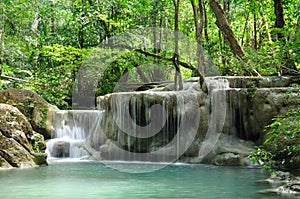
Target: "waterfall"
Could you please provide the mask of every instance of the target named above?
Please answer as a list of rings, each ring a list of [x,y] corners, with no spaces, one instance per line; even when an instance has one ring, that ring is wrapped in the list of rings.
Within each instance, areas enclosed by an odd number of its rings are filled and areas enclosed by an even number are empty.
[[[227,106],[226,91],[229,87],[229,81],[226,79],[216,79],[206,78],[205,82],[208,90],[208,98],[210,101],[210,114],[208,129],[205,137],[201,144],[201,146],[199,152],[199,158],[202,159],[206,157],[206,156],[212,149],[216,144],[219,139],[219,137],[222,133],[225,122],[227,111]]]
[[[89,156],[89,154],[85,147],[87,139],[92,140],[92,143],[89,143],[91,146],[99,148],[100,144],[99,142],[101,134],[100,123],[102,118],[103,112],[97,111],[57,111],[54,116],[54,120],[53,125],[54,131],[52,137],[52,139],[47,142],[47,153],[49,158],[83,158]]]
[[[199,101],[206,101],[201,92],[189,89],[181,92],[141,92],[115,93],[102,97],[98,98],[98,108],[106,111],[89,111],[85,110],[77,111],[59,111],[55,113],[53,139],[47,142],[48,153],[49,157],[60,158],[80,158],[91,155],[96,152],[100,153],[101,158],[114,160],[117,159],[159,161],[173,161],[180,157],[191,144],[197,134],[199,122]],[[224,79],[207,79],[206,83],[209,95],[206,100],[209,99],[210,119],[209,127],[200,150],[200,154],[207,154],[216,140],[223,126],[224,120],[223,116],[226,112],[224,89],[228,88],[228,81]],[[108,139],[110,144],[105,147],[105,145]],[[101,151],[101,147],[105,149]]]
[[[112,160],[122,160],[158,162],[171,162],[175,161],[184,154],[186,150],[190,147],[199,132],[199,124],[201,129],[205,129],[205,124],[199,122],[201,117],[208,117],[209,121],[207,131],[203,132],[205,138],[204,139],[199,150],[199,157],[203,157],[210,151],[217,141],[219,136],[222,131],[225,120],[226,112],[226,94],[225,90],[229,87],[229,82],[225,79],[219,78],[215,79],[211,78],[207,78],[205,82],[207,87],[207,94],[200,90],[193,89],[198,83],[191,84],[189,88],[179,92],[170,91],[150,92],[152,91],[115,93],[97,98],[98,111],[85,110],[59,111],[55,114],[53,127],[54,127],[53,137],[47,144],[47,150],[50,158],[80,158],[93,156],[97,159]],[[200,106],[202,106],[202,112],[200,115]]]
[[[201,163],[221,165],[249,165],[247,158],[253,148],[254,142],[259,140],[263,127],[269,123],[274,116],[285,110],[286,94],[286,88],[279,88],[288,85],[288,80],[277,86],[277,81],[269,81],[269,79],[259,78],[229,77],[206,77],[201,89],[197,79],[191,79],[185,82],[183,91],[169,91],[172,86],[171,84],[153,90],[137,92],[124,92],[108,94],[97,98],[97,104],[98,110],[83,110],[57,111],[53,120],[54,131],[52,138],[47,144],[48,158],[80,158],[87,157],[105,162],[112,162],[109,160],[138,161],[159,162],[170,163],[178,160],[191,163]],[[298,94],[298,89],[291,88],[292,97]]]

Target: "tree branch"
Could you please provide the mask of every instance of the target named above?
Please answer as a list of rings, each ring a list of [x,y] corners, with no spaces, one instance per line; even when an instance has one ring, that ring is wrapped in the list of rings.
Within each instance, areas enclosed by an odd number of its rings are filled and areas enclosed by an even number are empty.
[[[171,58],[164,57],[157,54],[153,53],[140,49],[135,49],[135,51],[145,55],[148,56],[156,58],[167,61],[173,62],[173,57]],[[197,71],[197,69],[193,67],[194,66],[188,63],[184,62],[183,62],[179,60],[178,64],[179,62],[179,66],[180,65],[185,68],[189,69],[193,71]]]
[[[156,58],[163,60],[172,62],[174,61],[174,57],[168,58],[169,57],[164,57],[160,55],[154,53],[141,49],[134,49],[133,47],[125,45],[113,45],[110,47],[115,48],[120,48],[118,49],[123,50],[125,49],[135,51],[140,53],[144,55]],[[181,65],[183,67],[193,71],[194,73],[195,71],[197,75],[200,75],[199,72],[192,64],[185,62],[179,60],[179,65]]]
[[[17,81],[28,82],[30,82],[28,80],[24,80],[19,78],[12,77],[4,75],[0,75],[0,78],[5,79]]]

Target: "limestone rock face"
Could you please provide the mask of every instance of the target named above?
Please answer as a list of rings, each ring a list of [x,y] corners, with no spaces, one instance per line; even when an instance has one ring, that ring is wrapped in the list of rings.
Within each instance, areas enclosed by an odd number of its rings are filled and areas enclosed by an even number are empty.
[[[16,108],[10,105],[4,104],[0,104],[0,168],[7,168],[16,167],[20,168],[36,166],[35,158],[39,155],[35,154],[33,149],[31,145],[31,138],[34,134],[31,126],[24,115]],[[46,164],[45,162],[42,164]]]
[[[88,151],[91,156],[100,154],[103,159],[110,156],[123,159],[121,154],[125,151],[130,159],[143,154],[163,157],[168,155],[177,157],[180,153],[180,161],[192,163],[202,163],[233,166],[247,165],[252,164],[248,157],[254,145],[259,145],[263,139],[264,135],[263,128],[272,122],[272,118],[287,111],[291,107],[300,105],[298,94],[300,90],[292,85],[294,81],[292,78],[278,77],[263,78],[259,77],[207,77],[201,89],[197,79],[192,79],[185,83],[183,91],[172,91],[172,83],[168,85],[147,91],[114,93],[103,96],[97,98],[98,113],[83,111],[67,111],[61,115],[61,119],[54,122],[55,126],[64,125],[73,129],[74,121],[85,131],[84,139],[89,143]],[[156,108],[162,106],[162,110]]]
[[[25,115],[35,131],[43,135],[46,139],[50,139],[52,130],[51,125],[54,112],[58,110],[58,108],[48,103],[38,95],[32,91],[19,89],[9,89],[0,91],[0,103],[3,103],[11,105],[17,108]]]
[[[204,101],[204,92],[191,91],[173,92],[137,92],[110,94],[98,99],[99,106],[106,111],[101,122],[102,128],[107,138],[117,143],[120,148],[130,152],[141,153],[153,153],[157,156],[165,154],[168,149],[174,157],[182,149],[186,148],[186,145],[191,145],[190,141],[192,142],[196,136],[199,116],[200,113],[198,101]],[[197,153],[197,149],[189,149],[189,154]],[[102,149],[104,151],[108,150],[105,144]],[[170,143],[166,148],[163,147]]]
[[[186,160],[187,162],[194,163],[199,163],[212,164],[220,166],[242,166],[249,165],[250,163],[248,156],[253,149],[254,143],[250,141],[244,141],[246,140],[239,139],[235,136],[231,135],[221,134],[217,142],[212,149],[205,157],[201,158],[194,156]],[[202,146],[206,144],[200,142],[199,148],[201,149]],[[199,156],[201,156],[200,153]]]

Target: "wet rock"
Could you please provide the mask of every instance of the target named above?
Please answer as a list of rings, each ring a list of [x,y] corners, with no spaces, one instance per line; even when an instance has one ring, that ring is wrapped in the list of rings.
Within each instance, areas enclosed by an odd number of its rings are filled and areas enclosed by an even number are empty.
[[[70,143],[66,141],[58,141],[54,143],[52,147],[51,154],[50,152],[51,157],[61,158],[64,157],[69,157],[70,153]]]
[[[16,167],[20,168],[37,166],[42,161],[36,162],[34,161],[35,157],[35,153],[30,142],[31,142],[31,138],[34,134],[34,133],[30,124],[27,120],[25,116],[16,108],[10,105],[4,104],[0,104],[0,168],[9,168]],[[46,158],[44,157],[42,164],[46,164]]]
[[[38,95],[32,91],[19,89],[9,89],[0,91],[0,103],[3,103],[11,105],[17,108],[25,115],[35,131],[43,135],[46,139],[50,139],[52,131],[51,125],[54,112],[58,110],[58,108],[48,103]]]
[[[0,168],[5,169],[12,168],[12,167],[5,159],[0,156]]]
[[[104,156],[115,155],[121,150],[138,153],[155,153],[158,157],[168,153],[172,154],[180,149],[184,149],[183,159],[191,163],[202,163],[237,166],[251,164],[247,157],[253,149],[254,142],[259,143],[264,135],[263,131],[264,126],[269,124],[276,115],[286,112],[290,108],[300,103],[297,97],[299,89],[289,87],[292,79],[282,77],[278,78],[218,77],[206,78],[201,90],[200,85],[193,81],[185,83],[183,92],[166,91],[162,88],[154,91],[113,93],[97,98],[97,104],[103,111],[100,122],[101,130],[93,130],[91,122],[85,122],[81,125],[87,134],[90,145],[93,149],[90,154],[96,154],[100,148],[100,154]],[[146,127],[157,118],[160,122],[163,114],[167,117],[167,121],[156,134],[150,135],[147,129],[143,131],[141,137],[136,136],[136,129],[140,127]],[[152,114],[150,108],[154,105],[161,105],[166,112],[161,111]],[[65,119],[65,125],[71,126],[72,121],[76,121],[73,113],[72,117]],[[169,145],[174,139],[176,144]],[[93,115],[91,120],[97,120]],[[63,124],[58,120],[59,125]],[[169,83],[167,88],[171,88]],[[71,111],[67,111],[70,116]],[[84,115],[81,111],[79,115]],[[204,153],[207,157],[202,157]],[[195,131],[196,135],[191,134]],[[181,138],[176,139],[177,135]]]
[[[215,157],[213,161],[214,166],[215,165],[222,166],[235,166],[240,165],[240,155],[232,153],[223,153],[225,154],[220,154]]]
[[[280,185],[279,187],[265,190],[260,191],[260,193],[274,193],[286,196],[299,198],[298,197],[300,196],[300,177],[296,177],[290,173],[288,172],[277,171],[276,173],[272,174],[271,174],[270,178],[267,179],[262,181],[263,182],[268,182],[273,184],[273,186]]]
[[[35,149],[36,147],[36,150],[42,153],[45,153],[46,147],[46,143],[44,139],[43,135],[40,134],[34,131],[33,132],[33,136],[31,136],[31,144]]]
[[[271,174],[270,178],[269,178],[265,180],[264,181],[274,184],[288,184],[288,183],[300,181],[300,178],[298,177],[296,177],[289,172],[277,171],[276,172]]]
[[[278,193],[285,194],[300,194],[300,181],[296,183],[290,183],[286,185],[281,186],[274,190]]]
[[[47,160],[47,154],[45,153],[33,153],[34,158],[33,159],[36,164],[41,166],[45,166],[48,165]]]
[[[199,163],[212,164],[220,166],[247,166],[252,162],[248,160],[248,156],[253,149],[254,143],[240,139],[239,140],[236,136],[230,135],[221,134],[218,138],[218,141],[212,146],[208,146],[212,148],[211,149],[209,153],[204,157],[200,154],[198,154],[198,157],[191,158],[188,162],[193,163]],[[200,151],[204,151],[201,148],[206,143],[201,143],[200,145]]]
[[[100,146],[100,154],[102,159],[107,160],[124,160],[125,156],[122,154],[124,154],[124,150],[123,150],[116,145],[116,143],[114,143],[109,139],[108,139],[105,144]]]

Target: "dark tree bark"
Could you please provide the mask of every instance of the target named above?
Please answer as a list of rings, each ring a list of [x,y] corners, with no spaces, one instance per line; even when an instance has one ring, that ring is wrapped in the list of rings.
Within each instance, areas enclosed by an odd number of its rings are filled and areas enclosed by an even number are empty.
[[[171,61],[172,62],[174,58],[173,57],[171,58],[161,56],[157,54],[152,53],[141,49],[133,49],[129,47],[125,49],[134,50],[135,50],[135,51],[140,53],[144,55],[156,58],[167,61]],[[183,67],[193,71],[194,72],[198,71],[194,68],[193,65],[189,64],[190,63],[183,62],[179,60],[178,63],[180,65]]]
[[[54,34],[55,32],[55,19],[53,15],[50,20],[51,33]],[[53,0],[51,3],[51,7],[52,7],[54,11],[55,8],[55,3]]]
[[[246,60],[244,57],[245,54],[243,49],[238,42],[229,24],[225,14],[220,5],[214,0],[210,0],[210,6],[214,13],[216,17],[216,24],[218,27],[223,33],[225,37],[225,38],[228,42],[231,50],[235,55],[239,57],[243,60],[246,61]]]
[[[205,3],[203,4],[204,8],[203,6],[205,19],[204,24],[204,31],[206,42],[209,42],[210,41],[208,33],[208,23],[206,10],[205,5]]]
[[[249,19],[248,21],[249,17],[249,12],[247,12],[245,23],[243,30],[242,38],[241,45],[242,47],[244,44],[244,38],[248,24]]]
[[[285,25],[285,23],[283,11],[283,7],[282,0],[274,0],[274,11],[276,18],[275,23],[275,27],[278,28],[283,28]],[[280,39],[284,37],[282,33],[279,32],[277,35],[278,39]]]
[[[280,0],[274,0],[274,12],[276,17],[275,26],[275,27],[282,28],[283,28],[285,24],[283,12],[283,8],[282,1]]]
[[[254,16],[254,27],[253,32],[254,30],[254,36],[253,34],[254,38],[254,49],[257,49],[258,48],[257,41],[257,14],[254,13],[253,18]]]

